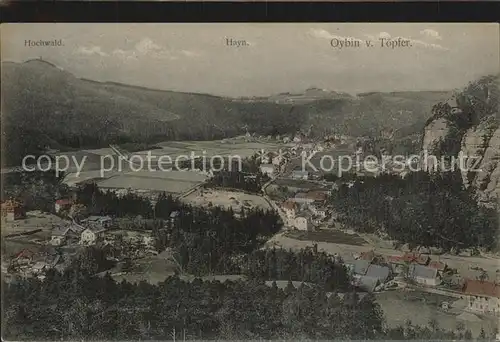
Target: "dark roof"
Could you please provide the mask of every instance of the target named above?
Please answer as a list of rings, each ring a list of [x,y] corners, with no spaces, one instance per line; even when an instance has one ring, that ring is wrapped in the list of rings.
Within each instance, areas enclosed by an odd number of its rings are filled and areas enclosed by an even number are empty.
[[[82,222],[93,223],[93,222],[106,221],[112,220],[111,217],[107,216],[90,216],[83,220],[82,221]]]
[[[58,254],[54,255],[50,255],[45,258],[45,262],[50,266],[53,267],[58,264],[59,260],[60,262],[61,256]]]
[[[66,235],[70,229],[70,227],[68,226],[56,226],[52,231],[52,236],[66,236]]]
[[[390,272],[389,268],[385,266],[376,265],[374,264],[370,264],[368,268],[366,273],[366,277],[367,276],[379,279],[381,282],[385,282],[389,276]]]
[[[365,275],[370,265],[370,261],[364,260],[354,260],[356,261],[352,262],[353,268],[354,273],[357,274],[361,275]]]
[[[413,263],[413,264],[410,265],[409,269],[409,273],[413,278],[418,277],[423,278],[432,279],[436,278],[437,274],[437,269]]]
[[[82,226],[78,225],[74,223],[70,225],[69,226],[70,231],[76,234],[80,234],[86,229]]]

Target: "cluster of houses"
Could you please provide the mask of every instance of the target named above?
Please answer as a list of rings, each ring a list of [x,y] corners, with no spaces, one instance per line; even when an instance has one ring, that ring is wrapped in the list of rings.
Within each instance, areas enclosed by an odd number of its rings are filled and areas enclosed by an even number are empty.
[[[36,253],[29,249],[24,249],[15,254],[8,260],[2,260],[2,273],[15,273],[20,276],[25,278],[32,277],[37,277],[40,279],[44,279],[46,271],[53,268],[60,270],[62,270],[63,264],[62,256],[53,249],[49,249]]]
[[[300,230],[305,230],[303,231],[311,230],[327,217],[328,213],[325,207],[325,203],[327,198],[327,194],[325,191],[315,190],[316,191],[303,192],[299,192],[293,197],[285,201],[280,205],[286,219],[285,225]]]
[[[81,220],[79,224],[74,221],[52,228],[50,244],[54,246],[61,246],[67,243],[77,243],[86,246],[93,245],[103,238],[105,232],[111,228],[113,224],[112,218],[108,216],[90,216],[83,220]]]
[[[270,177],[274,177],[278,173],[284,171],[286,165],[292,158],[296,158],[301,156],[305,156],[307,157],[313,154],[324,151],[326,143],[301,143],[301,140],[295,141],[294,139],[295,145],[290,148],[276,152],[269,152],[263,155],[260,160],[261,161],[260,170],[262,173],[266,174]],[[310,178],[310,172],[296,170],[291,173],[291,179],[299,179],[306,180]]]
[[[449,269],[446,264],[438,260],[433,260],[427,255],[409,252],[401,256],[389,256],[385,257],[374,253],[373,250],[359,255],[354,261],[344,263],[350,271],[353,277],[355,285],[364,291],[371,292],[392,286],[392,280],[398,276],[422,286],[434,288],[442,283],[443,276]],[[487,314],[500,315],[500,281],[490,281],[483,279],[465,279],[460,288],[455,294],[466,299],[467,305],[466,310],[478,313]]]
[[[9,274],[17,274],[23,277],[28,277],[35,276],[43,280],[45,272],[54,267],[59,270],[63,270],[63,250],[57,250],[58,247],[77,245],[78,246],[88,246],[97,244],[102,248],[117,247],[120,251],[121,256],[125,254],[129,257],[140,257],[152,251],[154,254],[154,239],[150,232],[135,232],[119,231],[112,229],[114,224],[112,218],[108,216],[91,216],[77,223],[69,221],[52,227],[50,240],[47,245],[42,247],[43,252],[34,252],[29,249],[25,249],[5,260],[2,264],[2,272]],[[130,248],[124,249],[124,241]]]
[[[447,265],[444,263],[436,260],[432,261],[428,255],[417,253],[409,252],[401,256],[390,256],[386,258],[387,263],[390,265],[395,274],[401,275],[413,281],[418,284],[429,286],[437,286],[441,284],[443,276],[443,273],[447,271]]]
[[[429,256],[423,255],[416,253],[407,253],[402,256],[393,256],[385,257],[376,254],[372,251],[360,254],[354,261],[346,263],[346,265],[352,274],[357,286],[369,292],[375,291],[388,285],[393,285],[388,281],[398,276],[403,277],[418,284],[428,286],[436,286],[440,284],[443,274],[447,269],[446,264],[438,261],[431,261]]]

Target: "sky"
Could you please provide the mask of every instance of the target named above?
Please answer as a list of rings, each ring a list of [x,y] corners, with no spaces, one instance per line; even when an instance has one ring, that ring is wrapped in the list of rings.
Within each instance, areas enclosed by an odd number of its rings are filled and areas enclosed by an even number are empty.
[[[499,24],[419,23],[273,23],[218,23],[196,24],[57,23],[53,24],[1,24],[2,60],[21,62],[40,57],[61,67],[77,76],[102,81],[112,81],[167,90],[207,93],[225,96],[263,96],[285,92],[299,92],[311,87],[354,93],[370,91],[441,90],[461,88],[468,82],[484,75],[499,72]],[[25,40],[40,41],[62,39],[63,47],[27,47]],[[379,38],[396,39],[400,38],[410,42],[412,47],[381,47]],[[360,47],[339,49],[331,43],[346,40],[359,42]],[[226,46],[227,38],[247,41],[247,46]],[[366,40],[372,40],[374,47],[366,47]]]

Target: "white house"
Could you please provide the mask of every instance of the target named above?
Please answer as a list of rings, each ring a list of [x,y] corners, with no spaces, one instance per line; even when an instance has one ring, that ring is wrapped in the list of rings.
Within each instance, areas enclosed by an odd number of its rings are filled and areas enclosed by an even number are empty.
[[[474,312],[484,313],[488,313],[496,315],[500,315],[500,284],[495,282],[467,279],[464,285],[463,291],[466,296],[468,305],[467,309]]]
[[[260,167],[260,171],[265,174],[266,174],[270,177],[272,177],[274,174],[275,170],[275,166],[272,164],[261,164]]]
[[[299,230],[307,231],[309,226],[309,221],[308,217],[304,215],[299,215],[301,216],[297,216],[294,221],[294,227]]]
[[[437,269],[417,264],[414,263],[409,266],[409,277],[416,282],[423,285],[430,286],[436,286],[441,283],[441,279],[438,273]]]
[[[95,244],[98,240],[102,238],[106,229],[101,228],[97,227],[90,227],[86,229],[81,233],[81,235],[80,244],[85,245],[91,245]]]

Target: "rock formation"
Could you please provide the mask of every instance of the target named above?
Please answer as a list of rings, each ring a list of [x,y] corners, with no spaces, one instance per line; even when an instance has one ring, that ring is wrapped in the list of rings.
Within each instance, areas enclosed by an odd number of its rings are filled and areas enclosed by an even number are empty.
[[[450,165],[454,165],[458,169],[460,157],[465,161],[461,164],[466,168],[460,168],[464,186],[475,192],[479,203],[489,206],[500,207],[500,123],[498,107],[499,95],[499,76],[488,76],[468,85],[462,92],[455,94],[453,99],[446,103],[440,103],[433,107],[433,115],[425,127],[422,142],[422,152],[446,160],[445,164],[438,162],[438,171],[449,170]]]

